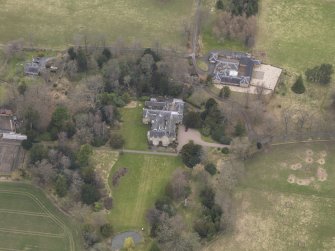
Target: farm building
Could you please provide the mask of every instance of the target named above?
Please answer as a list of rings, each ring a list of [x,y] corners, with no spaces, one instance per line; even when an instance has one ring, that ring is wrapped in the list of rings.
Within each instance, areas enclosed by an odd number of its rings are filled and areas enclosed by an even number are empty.
[[[36,57],[38,58],[33,58],[31,62],[27,62],[24,67],[24,72],[26,75],[30,75],[35,76],[39,75],[41,71],[45,69],[47,67],[47,63],[54,58],[42,57]]]
[[[224,84],[243,87],[249,87],[252,77],[254,65],[259,65],[262,63],[258,60],[252,58],[250,54],[246,53],[225,51],[221,51],[219,52],[214,52],[210,53],[209,60],[212,70],[212,74],[213,82],[219,84]]]
[[[143,124],[151,124],[151,129],[148,131],[147,136],[148,140],[152,145],[157,146],[161,144],[163,146],[167,146],[176,141],[177,135],[177,125],[182,123],[183,118],[184,102],[179,99],[168,100],[162,101],[158,101],[152,98],[150,101],[145,101],[145,107],[143,110]]]

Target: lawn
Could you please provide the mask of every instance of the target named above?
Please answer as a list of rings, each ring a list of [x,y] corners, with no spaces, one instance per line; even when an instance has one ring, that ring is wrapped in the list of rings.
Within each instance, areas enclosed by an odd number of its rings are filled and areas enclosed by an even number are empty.
[[[335,42],[335,31],[334,27],[335,21],[335,2],[332,0],[283,0],[279,1],[273,0],[262,0],[261,2],[258,37],[256,43],[256,50],[266,52],[268,64],[269,63],[283,67],[299,73],[309,67],[322,63],[330,63],[335,64]]]
[[[277,146],[265,153],[261,153],[246,162],[246,174],[242,183],[235,192],[236,221],[234,231],[223,236],[209,245],[205,250],[217,250],[218,247],[225,246],[225,250],[330,250],[335,250],[334,234],[335,230],[335,219],[334,215],[335,205],[335,188],[334,184],[335,172],[335,147],[333,143],[306,143]],[[318,168],[324,169],[327,175],[324,181],[319,181]],[[291,180],[293,174],[295,179]]]
[[[23,38],[30,44],[31,40],[36,45],[63,48],[73,42],[75,37],[81,34],[87,34],[89,38],[96,40],[101,40],[105,39],[109,44],[119,38],[123,38],[127,42],[132,42],[136,41],[141,42],[142,46],[150,46],[157,41],[164,45],[173,47],[184,46],[185,43],[182,32],[183,28],[183,23],[191,18],[194,10],[193,5],[193,0],[174,1],[142,0],[133,1],[129,0],[98,1],[82,0],[67,0],[55,1],[51,0],[41,1],[34,0],[30,1],[16,0],[9,1],[3,0],[0,3],[0,35],[1,33],[0,43],[5,43],[8,41]]]
[[[123,136],[125,140],[125,144],[124,149],[140,150],[148,150],[147,131],[149,130],[149,126],[142,123],[143,108],[142,104],[138,104],[137,108],[121,108],[122,123],[120,132]]]
[[[112,195],[115,202],[110,214],[110,218],[116,232],[134,229],[135,230],[140,230],[143,226],[148,234],[149,227],[145,219],[146,212],[149,208],[154,206],[155,201],[164,191],[166,185],[173,171],[177,168],[183,166],[180,159],[175,157],[156,156],[150,155],[127,154],[123,154],[112,168],[112,172],[110,176],[110,185],[112,189]],[[112,178],[114,173],[121,168],[127,168],[128,170],[126,174],[122,177],[121,177],[117,186],[112,186]]]
[[[56,209],[41,191],[29,185],[18,183],[0,183],[0,250],[20,250],[53,251],[68,251],[83,250],[80,243],[77,229],[70,219]]]

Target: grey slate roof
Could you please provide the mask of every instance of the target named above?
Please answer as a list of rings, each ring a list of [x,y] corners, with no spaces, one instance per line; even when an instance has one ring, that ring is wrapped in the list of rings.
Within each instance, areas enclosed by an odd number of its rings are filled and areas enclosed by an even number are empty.
[[[156,101],[154,98],[150,101],[145,102],[145,107],[143,110],[143,118],[149,119],[151,126],[149,133],[150,137],[159,138],[164,136],[171,137],[176,137],[176,125],[181,123],[183,119],[184,102],[179,99],[175,99],[167,101]]]
[[[43,57],[36,57],[38,58],[33,58],[31,62],[27,62],[24,67],[24,73],[28,75],[38,75],[42,69],[43,70],[46,66],[47,62],[53,58]]]
[[[220,52],[212,52],[209,57],[209,61],[211,64],[215,64],[214,70],[212,75],[213,79],[222,83],[227,83],[233,85],[239,86],[243,84],[245,85],[249,85],[252,77],[254,65],[260,64],[261,62],[252,58],[250,54],[240,52],[222,51]]]

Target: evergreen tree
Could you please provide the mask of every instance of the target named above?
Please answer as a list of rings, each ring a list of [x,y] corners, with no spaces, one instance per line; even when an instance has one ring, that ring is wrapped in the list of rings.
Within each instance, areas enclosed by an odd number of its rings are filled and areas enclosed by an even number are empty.
[[[300,75],[294,84],[291,89],[294,93],[299,94],[301,94],[305,92],[305,85],[304,87],[302,76]]]
[[[219,10],[224,10],[224,4],[222,0],[218,0],[216,3],[216,8]]]

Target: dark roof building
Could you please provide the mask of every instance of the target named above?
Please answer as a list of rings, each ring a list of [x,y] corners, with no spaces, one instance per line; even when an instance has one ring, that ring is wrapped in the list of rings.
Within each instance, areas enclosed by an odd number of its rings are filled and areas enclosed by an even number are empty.
[[[145,102],[145,107],[143,110],[143,123],[152,125],[150,129],[147,136],[149,141],[154,145],[158,145],[161,143],[164,147],[170,144],[176,140],[176,129],[178,124],[182,123],[183,117],[184,103],[181,99],[176,99],[165,101],[157,101],[156,99],[152,99],[149,101]]]
[[[43,57],[36,57],[38,58],[33,58],[31,62],[27,62],[24,67],[24,73],[27,75],[35,75],[33,76],[39,75],[42,70],[46,68],[46,64],[49,63],[47,62],[53,58]]]
[[[247,53],[237,52],[223,51],[218,52],[212,52],[209,57],[209,62],[214,65],[213,74],[212,72],[213,81],[224,84],[228,84],[237,86],[248,87],[250,84],[252,78],[253,70],[254,65],[258,65],[262,62],[251,57],[251,55]]]

